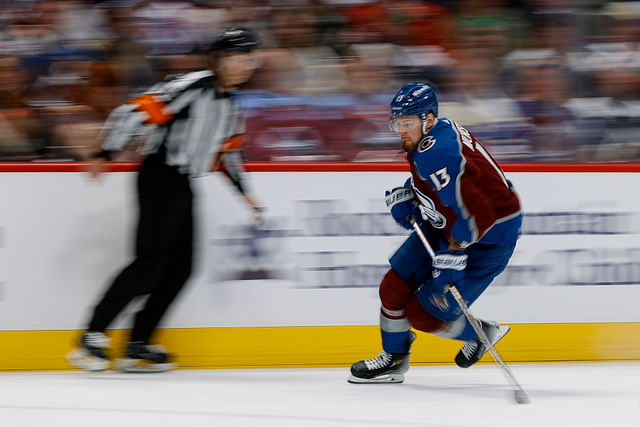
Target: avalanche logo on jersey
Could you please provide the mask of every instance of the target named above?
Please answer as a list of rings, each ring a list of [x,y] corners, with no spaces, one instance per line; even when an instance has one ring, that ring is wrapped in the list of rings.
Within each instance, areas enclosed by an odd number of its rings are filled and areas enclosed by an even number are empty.
[[[432,136],[431,135],[424,137],[420,142],[420,143],[418,147],[418,152],[423,152],[431,148],[435,145],[436,141],[436,139]]]
[[[429,197],[422,193],[414,187],[413,188],[420,202],[419,208],[422,216],[425,220],[429,221],[434,228],[441,229],[445,227],[446,223],[446,218],[439,212],[437,210],[434,203]]]

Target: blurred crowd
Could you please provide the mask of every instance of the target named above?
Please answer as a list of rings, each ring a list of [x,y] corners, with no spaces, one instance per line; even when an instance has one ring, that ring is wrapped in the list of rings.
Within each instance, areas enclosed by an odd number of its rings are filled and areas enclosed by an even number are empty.
[[[397,136],[387,129],[388,105],[394,93],[404,82],[429,81],[439,90],[440,114],[458,121],[484,143],[499,161],[640,161],[640,1],[568,0],[447,0],[438,1],[296,0],[155,0],[0,0],[0,160],[84,160],[96,148],[97,136],[110,110],[168,75],[206,68],[202,50],[221,28],[233,25],[250,27],[260,34],[262,42],[256,76],[239,94],[247,119],[246,160],[394,161],[402,159]],[[138,160],[135,140],[120,160]]]

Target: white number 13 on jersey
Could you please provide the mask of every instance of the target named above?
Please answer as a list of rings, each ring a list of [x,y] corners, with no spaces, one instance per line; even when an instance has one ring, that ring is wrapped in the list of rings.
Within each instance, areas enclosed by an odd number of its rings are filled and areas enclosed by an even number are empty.
[[[435,187],[437,191],[439,191],[448,185],[451,179],[449,174],[447,172],[447,167],[444,167],[429,175],[429,176]]]

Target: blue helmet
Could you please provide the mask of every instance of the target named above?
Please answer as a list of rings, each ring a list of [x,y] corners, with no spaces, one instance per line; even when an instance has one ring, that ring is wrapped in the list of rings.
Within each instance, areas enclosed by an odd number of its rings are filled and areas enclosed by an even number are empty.
[[[438,117],[438,103],[435,91],[432,86],[426,83],[410,83],[403,86],[395,95],[390,105],[392,118],[403,116],[417,115],[424,121],[428,113],[433,112],[434,116]]]

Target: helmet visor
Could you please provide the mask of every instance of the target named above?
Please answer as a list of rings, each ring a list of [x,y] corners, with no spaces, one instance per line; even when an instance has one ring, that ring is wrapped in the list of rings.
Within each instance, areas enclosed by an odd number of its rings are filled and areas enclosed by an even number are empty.
[[[416,116],[401,116],[395,117],[391,116],[389,119],[389,128],[395,133],[411,131],[417,127],[421,126],[422,121]]]

